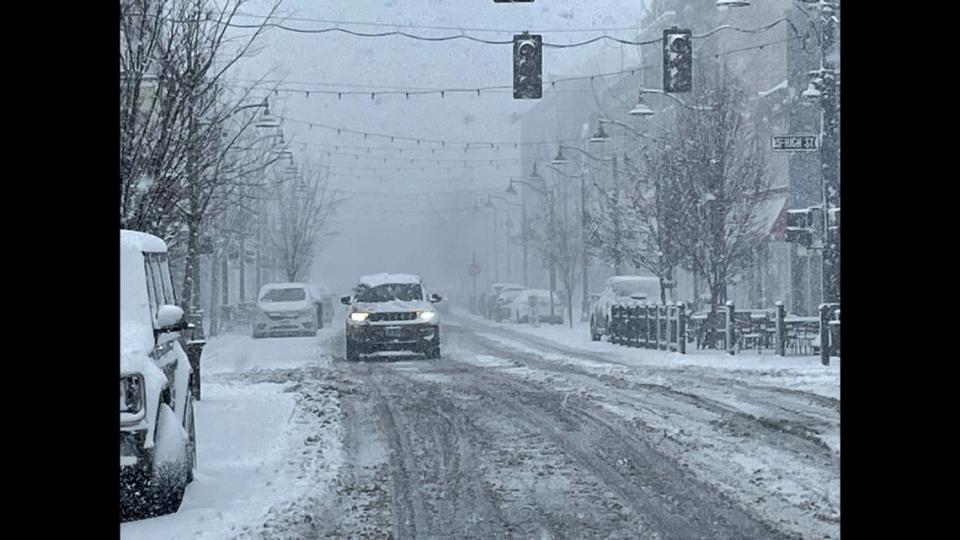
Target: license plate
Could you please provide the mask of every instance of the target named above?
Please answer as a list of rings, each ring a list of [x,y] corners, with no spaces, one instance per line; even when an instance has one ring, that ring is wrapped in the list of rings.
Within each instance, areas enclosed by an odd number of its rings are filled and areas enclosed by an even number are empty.
[[[402,335],[402,327],[397,326],[395,327],[386,327],[385,332],[386,336],[393,337],[398,337]]]

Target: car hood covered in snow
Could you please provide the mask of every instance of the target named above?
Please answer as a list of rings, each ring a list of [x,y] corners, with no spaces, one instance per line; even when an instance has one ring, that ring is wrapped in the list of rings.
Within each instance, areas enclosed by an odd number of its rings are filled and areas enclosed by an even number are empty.
[[[408,301],[395,300],[387,302],[358,302],[354,305],[354,309],[358,311],[382,313],[388,312],[430,311],[434,309],[429,302],[421,300]]]

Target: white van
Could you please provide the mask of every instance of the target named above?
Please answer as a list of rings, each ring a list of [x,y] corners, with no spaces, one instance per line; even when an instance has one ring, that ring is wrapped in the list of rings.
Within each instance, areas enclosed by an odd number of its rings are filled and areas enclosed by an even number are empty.
[[[190,389],[191,365],[178,338],[188,326],[183,311],[179,306],[167,262],[167,247],[161,239],[145,233],[120,230],[120,437],[121,511],[124,516],[148,517],[178,511],[186,486],[192,479],[196,461],[196,441],[192,393]]]

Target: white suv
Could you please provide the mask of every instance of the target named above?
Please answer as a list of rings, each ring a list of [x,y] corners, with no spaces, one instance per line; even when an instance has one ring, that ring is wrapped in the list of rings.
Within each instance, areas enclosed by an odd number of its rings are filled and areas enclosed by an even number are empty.
[[[318,300],[314,296],[309,286],[303,283],[278,283],[264,285],[259,292],[256,312],[254,316],[252,335],[255,339],[275,334],[316,336],[319,324],[316,304]]]
[[[120,230],[120,439],[121,509],[124,517],[145,517],[178,511],[187,484],[192,481],[196,460],[196,443],[192,393],[190,389],[191,365],[178,339],[187,326],[183,311],[178,304],[167,262],[167,247],[161,239],[145,233]]]
[[[443,301],[437,293],[428,296],[419,276],[410,274],[375,274],[361,277],[359,284],[355,287],[353,296],[343,296],[340,302],[350,307],[346,320],[346,356],[348,360],[358,360],[361,354],[370,354],[382,351],[404,351],[424,354],[428,359],[440,358],[440,331],[437,312],[431,304]]]

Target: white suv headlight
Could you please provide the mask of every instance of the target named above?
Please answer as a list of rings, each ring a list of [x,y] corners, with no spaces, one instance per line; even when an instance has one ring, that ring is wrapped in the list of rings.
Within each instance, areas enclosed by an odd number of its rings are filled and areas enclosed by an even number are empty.
[[[418,318],[424,321],[428,322],[432,320],[436,317],[436,313],[433,311],[422,311],[418,312]]]
[[[363,312],[354,312],[350,314],[350,321],[357,323],[364,322],[369,317],[369,313]]]

